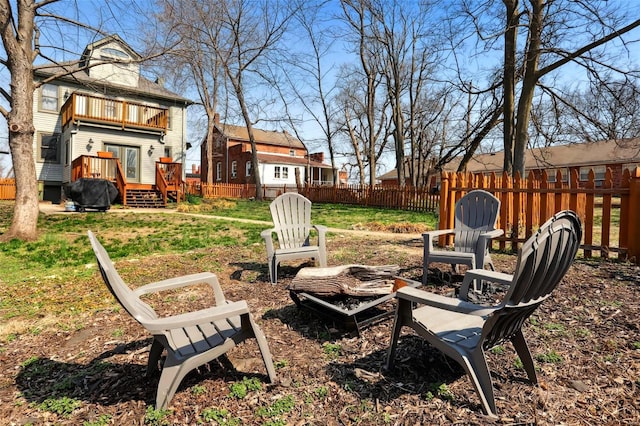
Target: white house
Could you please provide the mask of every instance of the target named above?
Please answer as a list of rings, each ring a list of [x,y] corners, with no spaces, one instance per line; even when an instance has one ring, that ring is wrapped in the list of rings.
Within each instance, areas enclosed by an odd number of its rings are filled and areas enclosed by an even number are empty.
[[[136,206],[136,199],[151,199],[162,194],[166,203],[167,192],[177,194],[179,184],[183,177],[182,163],[186,148],[186,108],[193,102],[164,88],[160,80],[152,82],[140,74],[140,56],[116,35],[88,44],[79,62],[39,67],[35,73],[36,81],[45,82],[36,92],[34,98],[34,147],[37,175],[43,199],[58,202],[61,198],[61,186],[80,178],[102,178],[112,180],[118,188],[122,203]],[[66,75],[49,80],[65,71]]]

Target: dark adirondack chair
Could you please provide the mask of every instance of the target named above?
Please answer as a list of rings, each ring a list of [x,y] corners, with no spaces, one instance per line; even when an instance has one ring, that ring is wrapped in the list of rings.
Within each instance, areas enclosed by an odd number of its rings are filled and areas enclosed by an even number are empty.
[[[430,231],[423,234],[424,244],[423,267],[423,284],[427,283],[428,265],[433,262],[450,263],[455,270],[458,265],[466,265],[471,269],[484,267],[489,264],[491,270],[495,270],[489,251],[489,244],[491,239],[502,235],[503,231],[495,228],[500,208],[500,201],[494,196],[485,190],[472,190],[455,203],[455,216],[454,229],[447,229]],[[454,250],[435,250],[433,243],[433,239],[448,234],[454,234]]]
[[[186,374],[192,370],[217,358],[247,338],[256,338],[270,381],[275,380],[276,375],[267,341],[264,335],[252,318],[245,301],[231,302],[226,300],[216,276],[207,272],[178,277],[153,283],[131,290],[120,277],[106,251],[91,231],[88,231],[89,238],[97,259],[102,278],[110,291],[127,312],[154,336],[148,360],[147,375],[157,372],[161,354],[166,351],[166,356],[157,388],[156,409],[166,408]],[[215,306],[209,308],[167,317],[158,317],[153,308],[139,298],[144,295],[203,283],[210,285],[215,297]]]
[[[327,267],[326,254],[326,245],[325,241],[326,227],[321,225],[311,225],[311,201],[298,193],[285,193],[273,200],[270,206],[274,227],[260,233],[266,244],[270,280],[272,284],[277,283],[277,269],[280,262],[284,260],[292,260],[313,258],[323,267]],[[317,232],[318,245],[310,245],[310,231],[313,227]],[[274,232],[277,236],[277,249],[274,244],[273,237]]]
[[[557,286],[572,263],[578,250],[582,234],[580,220],[573,211],[563,211],[555,215],[525,242],[518,255],[515,273],[511,275],[480,269],[471,270],[465,274],[463,286],[468,288],[474,279],[482,279],[510,285],[501,304],[491,307],[474,304],[463,300],[434,294],[411,287],[404,287],[397,291],[398,302],[395,321],[385,367],[392,368],[396,347],[402,326],[410,327],[437,349],[458,362],[467,372],[480,398],[483,408],[487,414],[495,416],[496,408],[491,377],[485,357],[485,351],[505,341],[511,341],[531,382],[538,383],[533,360],[521,329],[526,320]]]

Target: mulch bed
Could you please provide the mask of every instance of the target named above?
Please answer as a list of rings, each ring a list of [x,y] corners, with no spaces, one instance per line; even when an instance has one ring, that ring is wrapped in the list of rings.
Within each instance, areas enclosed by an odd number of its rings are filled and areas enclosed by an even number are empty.
[[[640,301],[640,269],[633,265],[600,261],[576,261],[554,296],[538,309],[524,331],[539,371],[539,387],[528,384],[524,371],[516,366],[514,349],[509,345],[488,355],[500,417],[496,421],[483,415],[478,398],[464,370],[406,330],[398,348],[396,368],[389,372],[382,370],[390,338],[391,318],[369,327],[356,336],[294,305],[286,289],[301,264],[284,264],[276,287],[269,284],[261,250],[254,248],[219,248],[178,256],[152,256],[133,263],[117,262],[123,277],[134,286],[145,282],[140,270],[151,274],[148,281],[159,279],[157,270],[175,275],[210,269],[218,274],[229,300],[245,299],[268,339],[278,370],[278,382],[250,392],[242,400],[231,396],[230,386],[251,377],[267,380],[255,342],[249,341],[230,351],[227,356],[187,376],[171,403],[170,412],[155,424],[217,424],[204,418],[208,409],[228,410],[228,420],[237,418],[238,424],[338,425],[421,424],[640,424]],[[111,425],[144,425],[146,410],[154,404],[157,377],[144,377],[150,340],[144,329],[114,304],[114,308],[81,317],[77,329],[55,330],[22,336],[0,347],[0,424],[78,425],[108,419]],[[328,241],[329,264],[359,263],[377,265],[398,264],[404,277],[420,280],[421,250],[416,241],[381,241],[370,238],[338,235]],[[160,309],[170,312],[208,306],[200,289],[188,295],[153,300]],[[68,415],[42,409],[47,398],[74,398],[82,403]],[[460,282],[459,276],[438,273],[434,268],[432,292],[451,293]],[[511,273],[516,256],[494,254],[498,270]],[[287,398],[295,404],[279,411],[272,409]],[[96,272],[91,285],[102,285]]]

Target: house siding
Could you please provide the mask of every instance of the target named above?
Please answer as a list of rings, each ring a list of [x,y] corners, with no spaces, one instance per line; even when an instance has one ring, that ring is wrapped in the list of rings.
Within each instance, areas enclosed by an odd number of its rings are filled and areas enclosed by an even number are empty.
[[[146,82],[143,89],[138,89],[140,67],[134,63],[120,65],[107,64],[90,68],[89,77],[93,80],[82,83],[87,77],[72,80],[66,77],[48,82],[58,87],[58,110],[54,112],[41,110],[42,92],[41,88],[35,89],[33,106],[35,130],[33,142],[37,177],[40,187],[45,187],[45,193],[49,192],[49,201],[59,202],[61,185],[71,181],[71,164],[73,160],[82,155],[96,156],[98,151],[104,151],[107,144],[139,148],[139,174],[138,184],[155,185],[155,163],[162,157],[166,156],[165,147],[169,152],[174,162],[181,162],[185,159],[186,123],[186,111],[189,101],[179,97],[172,98],[171,94],[159,86]],[[164,134],[150,129],[121,128],[116,124],[79,122],[71,123],[62,128],[61,107],[72,93],[86,94],[93,96],[169,109],[169,127]],[[40,134],[60,133],[59,161],[55,163],[46,163],[40,160],[39,143]],[[118,43],[112,42],[102,46],[96,51],[99,58],[104,53],[104,49],[117,49],[128,54],[132,51]],[[37,75],[36,81],[44,77]],[[127,90],[127,85],[135,91]],[[151,87],[151,91],[147,92],[147,87]]]

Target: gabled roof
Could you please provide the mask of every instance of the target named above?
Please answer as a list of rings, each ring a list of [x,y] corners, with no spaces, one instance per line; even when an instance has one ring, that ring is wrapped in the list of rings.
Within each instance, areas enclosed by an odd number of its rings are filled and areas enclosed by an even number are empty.
[[[89,76],[85,63],[91,55],[94,50],[111,43],[117,43],[120,49],[124,50],[134,61],[139,61],[142,57],[117,35],[111,35],[87,45],[80,59],[76,61],[71,61],[54,64],[41,65],[34,68],[35,77],[45,78],[60,75],[56,80],[74,83],[102,92],[106,89],[110,89],[119,94],[129,94],[145,96],[161,100],[189,104],[193,104],[193,101],[189,100],[138,74],[137,86],[132,86],[110,82],[106,79],[97,79]]]
[[[292,148],[297,148],[306,149],[305,145],[298,139],[286,131],[270,131],[254,128],[253,127],[253,132],[256,143]],[[249,142],[249,138],[246,126],[238,126],[220,123],[215,126],[221,134],[231,141]]]
[[[140,60],[141,56],[136,52],[125,42],[116,34],[114,34],[91,43],[86,46],[81,57],[81,60],[85,60],[90,57],[92,52],[97,49],[101,47],[110,43],[115,42],[119,44],[122,49],[126,50],[127,54],[134,60]]]
[[[188,104],[192,104],[194,102],[183,97],[142,76],[139,76],[137,87],[133,87],[119,84],[115,84],[103,79],[94,79],[89,76],[85,70],[79,68],[78,63],[74,61],[57,65],[51,65],[38,68],[33,71],[35,75],[42,78],[63,74],[55,80],[74,83],[97,90],[104,88],[108,88],[119,93],[127,93],[146,96],[163,100]]]

